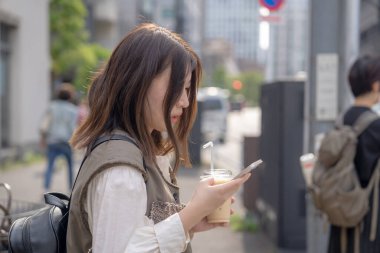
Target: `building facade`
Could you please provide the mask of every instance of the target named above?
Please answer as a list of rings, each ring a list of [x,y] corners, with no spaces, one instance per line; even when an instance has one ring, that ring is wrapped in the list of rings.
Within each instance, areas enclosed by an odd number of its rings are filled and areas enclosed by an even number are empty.
[[[135,25],[144,19],[139,20],[140,16],[139,13],[140,7],[144,4],[145,0],[141,1],[135,0],[83,0],[88,12],[86,23],[86,26],[90,34],[90,40],[103,46],[109,49],[113,49],[117,44]]]
[[[361,0],[360,23],[360,53],[364,55],[364,54],[371,55],[375,55],[380,56],[380,42],[379,44],[380,36],[380,0],[370,0],[372,1],[365,0]]]
[[[258,44],[259,40],[259,6],[258,1],[246,0],[204,0],[204,37],[205,41],[219,39],[223,39],[230,44],[233,50],[233,53],[236,59],[244,59],[254,61],[258,61],[258,52],[259,48]]]
[[[23,150],[26,147],[37,143],[39,138],[38,127],[41,118],[48,105],[50,93],[50,78],[49,25],[49,17],[48,13],[49,5],[49,0],[21,0],[17,1],[11,0],[0,0],[0,124],[0,160],[4,157],[11,155],[19,155]]]
[[[203,35],[204,23],[204,7],[203,9],[204,0],[184,0],[184,7],[183,11],[184,21],[184,25],[183,36],[186,41],[188,41],[197,54],[202,58]]]
[[[308,28],[309,30],[309,0],[286,0],[280,10],[271,14],[274,17],[270,24],[269,46],[267,54],[266,71],[266,80],[269,82],[285,78],[293,78],[305,72],[308,63],[307,59],[309,39]]]

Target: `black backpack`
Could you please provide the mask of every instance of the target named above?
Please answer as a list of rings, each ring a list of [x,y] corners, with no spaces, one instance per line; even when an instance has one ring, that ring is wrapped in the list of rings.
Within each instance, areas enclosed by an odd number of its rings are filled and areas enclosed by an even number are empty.
[[[44,193],[45,203],[50,205],[39,210],[30,216],[21,218],[14,221],[9,231],[8,243],[9,253],[66,253],[66,237],[69,213],[70,202],[70,198],[64,194],[60,193]],[[87,153],[82,162],[78,174],[79,174],[84,162],[90,153],[99,145],[104,142],[111,140],[122,140],[127,141],[137,146],[135,142],[130,137],[123,135],[116,134],[109,136],[105,136],[98,138]]]

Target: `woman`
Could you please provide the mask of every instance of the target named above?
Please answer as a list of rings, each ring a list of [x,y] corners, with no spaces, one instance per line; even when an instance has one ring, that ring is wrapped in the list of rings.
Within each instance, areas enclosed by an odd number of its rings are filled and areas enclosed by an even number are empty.
[[[249,176],[221,185],[213,185],[213,179],[201,181],[189,203],[183,208],[179,202],[176,174],[181,162],[189,164],[187,140],[196,112],[196,95],[201,73],[201,67],[199,59],[190,46],[177,35],[153,24],[142,24],[135,28],[121,41],[112,54],[104,70],[95,78],[89,91],[90,114],[73,136],[72,143],[76,148],[90,148],[99,137],[115,134],[131,137],[132,142],[113,140],[100,144],[89,154],[80,171],[72,195],[67,237],[67,252],[105,252],[191,252],[191,248],[187,245],[193,233],[208,230],[225,224],[210,225],[205,221],[205,217],[234,194]],[[159,166],[156,157],[165,155],[173,153],[174,161],[173,169],[168,164]],[[169,170],[170,180],[166,180],[164,175]]]
[[[371,111],[372,108],[380,102],[380,59],[367,56],[363,56],[355,61],[350,70],[349,75],[349,82],[351,90],[355,98],[354,105],[344,114],[344,124],[353,126],[355,122],[363,113]],[[362,188],[367,186],[374,171],[377,163],[380,158],[380,118],[369,125],[358,138],[357,150],[355,160],[355,166]],[[370,240],[372,218],[373,194],[370,195],[370,204],[371,208],[364,218],[363,225],[360,235],[359,245],[355,245],[355,228],[347,229],[347,253],[354,252],[355,246],[360,246],[360,252],[371,253],[380,252],[380,228],[379,224],[380,218],[377,212],[377,231],[374,240]],[[328,253],[337,253],[342,252],[341,245],[341,227],[331,226]]]

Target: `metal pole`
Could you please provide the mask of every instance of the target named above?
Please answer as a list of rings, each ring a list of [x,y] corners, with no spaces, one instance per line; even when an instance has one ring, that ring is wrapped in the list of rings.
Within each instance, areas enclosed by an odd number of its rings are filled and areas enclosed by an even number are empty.
[[[333,127],[334,119],[347,108],[351,101],[351,97],[346,76],[351,63],[357,57],[359,49],[359,22],[360,0],[321,0],[315,1],[311,0],[310,17],[309,55],[308,78],[305,91],[304,130],[304,153],[310,152],[315,153],[318,134],[325,132]],[[337,114],[325,119],[320,118],[317,113],[318,109],[317,99],[323,99],[323,95],[317,87],[318,82],[323,76],[321,65],[317,63],[317,59],[321,59],[322,54],[328,54],[333,59],[337,55],[337,68],[326,72],[331,76],[337,75],[336,100],[331,101],[333,107],[337,107]],[[307,200],[307,253],[325,253],[327,250],[328,231],[324,231],[323,226],[323,222],[317,213],[311,201],[308,195]]]
[[[342,23],[344,33],[342,37],[341,43],[343,52],[341,52],[342,58],[342,66],[340,75],[343,79],[339,88],[341,96],[339,100],[339,108],[341,112],[342,112],[348,108],[351,103],[352,105],[353,99],[349,87],[347,79],[348,72],[350,67],[355,60],[359,56],[360,40],[360,0],[343,1],[344,5],[345,15],[343,18],[343,25]]]
[[[0,152],[2,148],[2,130],[3,132],[2,125],[2,120],[3,122],[2,116],[2,103],[1,99],[3,95],[3,91],[4,87],[2,86],[6,85],[3,83],[3,76],[1,76],[5,73],[2,73],[3,69],[2,62],[2,25],[0,21]],[[0,165],[1,163],[2,158],[0,155]]]

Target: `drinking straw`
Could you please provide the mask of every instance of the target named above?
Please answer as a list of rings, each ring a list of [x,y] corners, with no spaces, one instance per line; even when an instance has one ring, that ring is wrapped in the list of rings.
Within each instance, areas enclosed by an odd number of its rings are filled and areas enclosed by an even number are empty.
[[[212,148],[210,148],[211,160],[211,172],[213,175],[214,169],[213,154],[213,143],[214,142],[211,141],[207,142],[207,143],[203,145],[203,149],[210,147]]]

